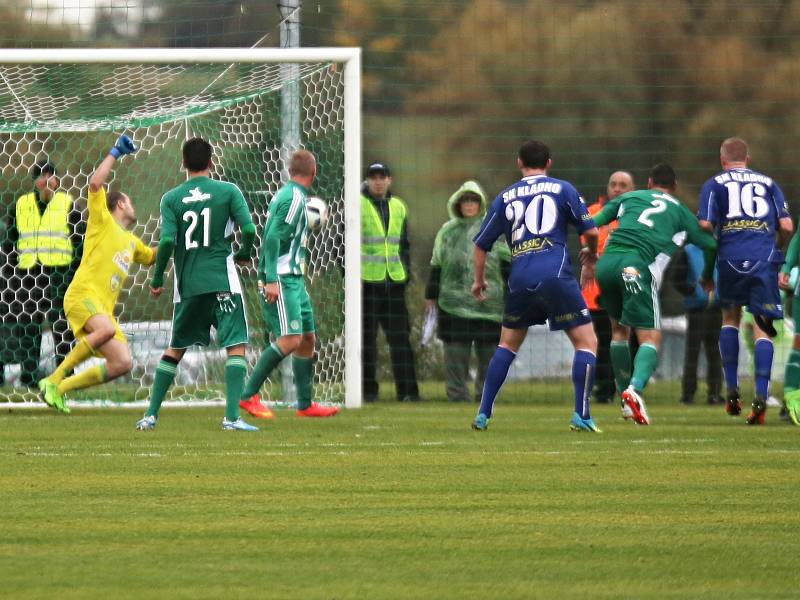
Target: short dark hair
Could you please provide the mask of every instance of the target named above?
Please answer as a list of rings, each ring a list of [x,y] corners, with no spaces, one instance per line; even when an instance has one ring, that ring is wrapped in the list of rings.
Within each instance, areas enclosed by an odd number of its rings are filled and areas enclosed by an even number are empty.
[[[127,197],[124,193],[117,191],[112,191],[107,193],[106,199],[109,212],[113,212],[119,203],[123,198]]]
[[[191,172],[198,172],[209,168],[213,151],[210,143],[202,138],[198,137],[194,137],[186,141],[183,145],[182,151],[184,167]]]
[[[546,168],[548,160],[550,159],[550,149],[542,142],[534,140],[528,140],[523,143],[519,150],[518,156],[521,161],[523,166],[529,168]]]
[[[677,177],[673,168],[669,165],[665,163],[658,163],[651,170],[650,175],[653,185],[666,188],[671,190],[676,188],[677,181]]]
[[[56,169],[54,164],[50,162],[46,159],[41,159],[35,163],[31,170],[31,177],[34,181],[38,179],[41,175],[45,174],[56,175]]]

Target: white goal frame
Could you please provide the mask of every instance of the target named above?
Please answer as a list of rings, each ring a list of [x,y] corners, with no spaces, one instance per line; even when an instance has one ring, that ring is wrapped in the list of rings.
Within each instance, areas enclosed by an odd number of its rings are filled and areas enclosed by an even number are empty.
[[[316,48],[264,48],[250,49],[228,48],[193,49],[155,48],[127,49],[121,48],[37,49],[0,49],[0,65],[21,64],[226,64],[238,63],[291,64],[322,62],[343,63],[344,103],[343,110],[344,122],[345,290],[345,350],[344,354],[345,408],[357,408],[362,406],[362,358],[361,353],[362,337],[360,184],[361,157],[361,48],[320,47]]]

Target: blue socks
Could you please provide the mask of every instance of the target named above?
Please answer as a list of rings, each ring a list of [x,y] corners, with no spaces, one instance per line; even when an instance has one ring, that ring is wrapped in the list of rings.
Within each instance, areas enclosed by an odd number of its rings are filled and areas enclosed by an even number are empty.
[[[582,419],[586,419],[590,418],[589,402],[589,396],[593,388],[595,376],[596,357],[595,354],[587,350],[576,350],[573,358],[572,377],[575,393],[575,411]]]
[[[774,352],[774,347],[773,343],[770,339],[762,338],[755,341],[754,354],[755,378],[755,388],[757,396],[765,398],[768,396],[770,379]]]
[[[480,406],[479,413],[486,415],[487,418],[491,418],[495,399],[507,376],[510,367],[516,356],[515,353],[505,348],[498,346],[488,366],[485,379],[483,392]]]
[[[725,325],[721,328],[719,340],[719,347],[727,390],[738,390],[738,367],[739,345],[739,329],[729,325]],[[770,350],[770,363],[771,365],[772,355]]]

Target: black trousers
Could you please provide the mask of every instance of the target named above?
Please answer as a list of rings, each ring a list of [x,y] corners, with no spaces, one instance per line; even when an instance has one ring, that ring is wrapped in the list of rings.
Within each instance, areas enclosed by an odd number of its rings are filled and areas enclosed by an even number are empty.
[[[379,391],[377,376],[377,365],[378,359],[377,344],[378,328],[382,327],[389,345],[390,355],[398,401],[407,397],[414,399],[419,397],[414,354],[409,340],[410,330],[410,321],[405,296],[406,285],[385,282],[377,283],[364,283],[362,284],[363,312],[362,327],[363,395],[366,402],[377,398]]]
[[[593,400],[602,403],[608,403],[613,399],[616,389],[610,355],[610,344],[612,336],[611,322],[606,311],[602,310],[591,310],[590,312],[598,343],[595,374],[595,384],[593,392]]]
[[[692,400],[697,389],[697,373],[700,350],[702,344],[706,356],[707,368],[708,400],[715,399],[720,396],[722,375],[720,354],[718,344],[723,315],[718,307],[687,312],[687,328],[685,344],[684,367],[682,382],[682,400],[687,402]]]
[[[19,363],[21,367],[21,382],[25,385],[34,385],[43,374],[38,372],[41,348],[43,323],[47,321],[50,325],[54,339],[56,362],[60,363],[69,351],[74,339],[65,316],[63,308],[63,298],[74,273],[70,267],[45,267],[38,265],[28,270],[16,269],[6,283],[2,296],[4,330],[11,333],[11,339],[6,341],[3,363]]]

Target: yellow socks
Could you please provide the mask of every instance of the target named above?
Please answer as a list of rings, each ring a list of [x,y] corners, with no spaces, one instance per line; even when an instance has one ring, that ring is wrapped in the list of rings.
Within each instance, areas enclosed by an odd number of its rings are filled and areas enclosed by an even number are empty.
[[[67,378],[60,382],[58,386],[58,392],[62,395],[73,390],[81,389],[102,383],[107,380],[107,376],[105,364],[101,364],[87,369],[78,374]],[[66,363],[69,357],[64,362]]]
[[[84,338],[77,342],[75,346],[58,366],[55,370],[47,379],[54,384],[59,385],[64,379],[67,373],[79,365],[94,354],[94,350]]]

